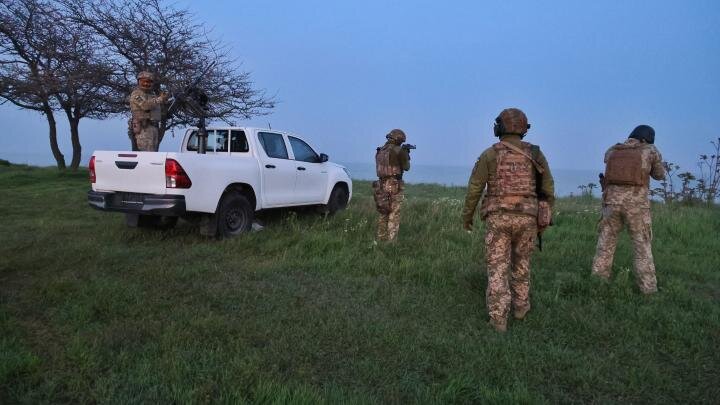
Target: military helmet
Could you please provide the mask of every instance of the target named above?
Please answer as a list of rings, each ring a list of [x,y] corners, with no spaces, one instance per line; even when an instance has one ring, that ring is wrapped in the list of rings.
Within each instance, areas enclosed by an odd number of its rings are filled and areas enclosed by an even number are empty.
[[[137,80],[145,79],[153,81],[155,80],[155,77],[153,73],[148,71],[142,71],[137,74]]]
[[[400,143],[402,143],[406,141],[406,136],[404,132],[400,129],[392,129],[386,136],[387,139],[390,140]]]
[[[629,138],[637,139],[638,140],[643,141],[649,144],[654,144],[655,132],[653,128],[647,125],[639,125],[633,130],[629,136]]]
[[[526,116],[520,109],[514,108],[507,108],[500,113],[495,120],[494,131],[496,137],[504,134],[511,134],[524,135],[530,127]]]

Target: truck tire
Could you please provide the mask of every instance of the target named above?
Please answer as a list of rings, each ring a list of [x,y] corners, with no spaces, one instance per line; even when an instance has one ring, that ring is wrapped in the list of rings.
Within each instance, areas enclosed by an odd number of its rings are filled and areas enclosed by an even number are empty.
[[[233,237],[251,230],[254,219],[254,210],[247,198],[241,194],[235,193],[228,193],[222,198],[215,216],[217,221],[217,232],[220,237]]]
[[[344,188],[337,184],[333,189],[328,200],[327,207],[327,215],[333,215],[339,211],[344,210],[347,206],[349,198],[348,192]]]

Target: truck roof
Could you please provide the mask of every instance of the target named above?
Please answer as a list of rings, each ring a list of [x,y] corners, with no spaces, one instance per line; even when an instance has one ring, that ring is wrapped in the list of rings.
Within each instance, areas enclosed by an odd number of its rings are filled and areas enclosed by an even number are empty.
[[[207,126],[206,129],[209,130],[245,130],[268,131],[273,131],[287,133],[291,133],[293,132],[285,130],[279,129],[274,129],[257,127],[241,126]],[[197,130],[197,127],[188,127],[187,130]]]

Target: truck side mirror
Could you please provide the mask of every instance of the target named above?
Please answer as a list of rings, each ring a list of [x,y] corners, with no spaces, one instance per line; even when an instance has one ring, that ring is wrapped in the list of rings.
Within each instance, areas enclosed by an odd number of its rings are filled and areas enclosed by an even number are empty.
[[[329,156],[327,154],[323,153],[321,153],[320,156],[320,161],[321,163],[326,162],[329,160]]]

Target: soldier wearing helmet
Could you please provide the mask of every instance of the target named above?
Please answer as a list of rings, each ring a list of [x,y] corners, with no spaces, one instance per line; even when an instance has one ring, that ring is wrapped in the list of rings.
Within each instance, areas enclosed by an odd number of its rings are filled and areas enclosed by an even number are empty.
[[[398,233],[400,221],[400,210],[404,197],[404,183],[402,179],[403,172],[410,170],[410,162],[409,149],[402,146],[406,139],[405,133],[399,129],[393,129],[386,136],[387,142],[382,146],[377,148],[376,155],[376,170],[379,180],[372,183],[376,207],[380,215],[377,224],[376,241],[394,241]]]
[[[463,226],[468,232],[472,230],[476,208],[486,188],[488,188],[480,208],[481,218],[486,222],[485,249],[488,283],[486,293],[486,302],[490,319],[490,325],[500,332],[506,332],[508,318],[511,308],[515,319],[522,320],[530,309],[530,259],[536,236],[551,224],[550,210],[554,202],[554,183],[547,160],[538,146],[522,141],[530,126],[524,112],[515,108],[509,108],[502,111],[495,120],[494,131],[499,141],[484,151],[478,159],[470,176],[463,214]]]
[[[159,144],[158,125],[162,117],[162,108],[167,102],[168,98],[168,94],[163,92],[156,96],[153,89],[155,77],[151,72],[146,71],[142,71],[137,74],[138,86],[133,90],[128,99],[131,111],[130,130],[137,150],[142,151],[157,151]]]
[[[637,285],[642,293],[649,294],[657,292],[657,283],[651,247],[652,232],[650,207],[648,198],[650,177],[661,181],[665,176],[665,170],[659,150],[654,146],[655,132],[651,126],[641,125],[633,130],[626,141],[612,146],[605,154],[606,171],[601,177],[601,185],[603,189],[603,205],[597,246],[591,273],[606,280],[610,280],[614,253],[617,243],[617,237],[623,226],[627,224],[634,251],[634,270]]]

